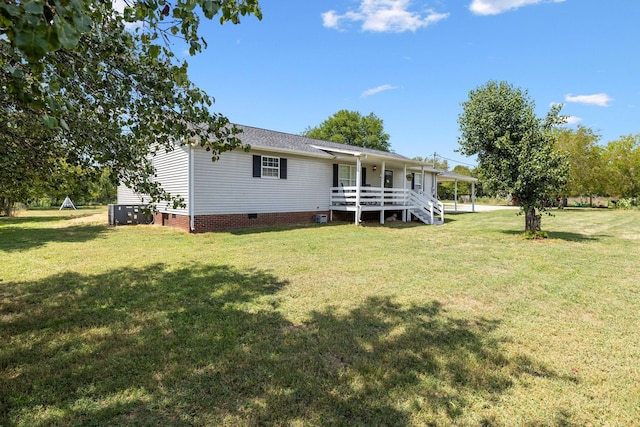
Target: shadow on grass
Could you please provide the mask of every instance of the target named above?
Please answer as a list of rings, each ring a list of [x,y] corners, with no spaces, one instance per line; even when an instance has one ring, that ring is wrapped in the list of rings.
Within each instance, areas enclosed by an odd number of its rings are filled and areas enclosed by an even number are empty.
[[[232,267],[193,265],[174,271],[159,263],[142,269],[119,269],[91,277],[70,272],[31,282],[2,283],[0,298],[0,340],[0,425],[284,425],[295,423],[310,425],[402,425],[454,423],[480,399],[495,401],[522,373],[557,378],[556,374],[524,356],[506,357],[501,345],[489,334],[499,323],[493,319],[461,320],[449,315],[437,301],[409,307],[399,305],[389,298],[370,298],[345,313],[331,308],[311,312],[304,322],[292,323],[279,312],[278,291],[288,283],[261,270],[238,270]]]
[[[59,227],[46,228],[41,226],[34,228],[19,226],[26,221],[16,221],[13,225],[0,228],[0,252],[5,252],[22,251],[41,246],[49,242],[83,242],[95,239],[107,231],[107,225],[86,224],[82,224]],[[29,222],[41,222],[32,220],[37,218],[24,218]],[[47,221],[55,220],[59,221],[61,218],[54,218]]]
[[[606,235],[602,235],[590,236],[578,233],[566,232],[561,232],[547,231],[548,235],[548,239],[555,239],[568,241],[572,242],[576,242],[597,241],[604,237],[610,237]],[[523,230],[501,230],[502,233],[512,235],[518,235],[524,238],[525,234]],[[542,239],[543,242],[546,239]]]

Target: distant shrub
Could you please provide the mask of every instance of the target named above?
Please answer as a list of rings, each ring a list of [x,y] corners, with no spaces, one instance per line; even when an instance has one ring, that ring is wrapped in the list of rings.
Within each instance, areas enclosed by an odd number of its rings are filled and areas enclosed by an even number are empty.
[[[638,199],[634,198],[626,198],[622,199],[619,199],[613,203],[615,208],[618,209],[623,209],[627,210],[636,208],[637,210],[638,206]]]

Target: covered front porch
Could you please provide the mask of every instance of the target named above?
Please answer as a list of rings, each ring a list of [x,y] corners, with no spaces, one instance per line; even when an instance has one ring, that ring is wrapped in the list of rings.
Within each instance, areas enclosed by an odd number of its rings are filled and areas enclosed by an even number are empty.
[[[333,211],[340,211],[355,212],[355,224],[360,225],[363,212],[373,211],[379,212],[380,224],[384,224],[388,212],[402,212],[398,219],[404,222],[412,220],[412,215],[427,224],[440,224],[444,222],[444,207],[442,203],[433,197],[419,193],[411,189],[375,187],[365,186],[340,186],[330,188],[330,220],[333,220]]]
[[[354,221],[358,226],[362,221],[362,212],[379,212],[379,221],[383,225],[390,214],[397,213],[395,219],[408,222],[414,217],[427,224],[435,224],[444,222],[444,206],[432,195],[436,189],[436,175],[440,171],[421,161],[404,158],[390,158],[393,154],[388,157],[372,155],[371,153],[344,152],[336,153],[336,158],[340,163],[334,164],[334,180],[329,192],[330,219],[332,220],[334,211],[354,212]]]

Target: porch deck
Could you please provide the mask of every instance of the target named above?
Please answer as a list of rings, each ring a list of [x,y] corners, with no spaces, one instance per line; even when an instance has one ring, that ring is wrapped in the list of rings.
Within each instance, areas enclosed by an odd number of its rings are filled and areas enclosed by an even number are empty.
[[[350,186],[346,187],[330,187],[330,212],[337,211],[351,211],[356,213],[356,224],[360,223],[360,213],[366,211],[380,211],[380,223],[384,225],[384,211],[402,211],[402,221],[409,221],[412,214],[425,223],[432,224],[444,221],[444,206],[436,199],[430,196],[418,193],[410,189],[374,187],[364,186]]]

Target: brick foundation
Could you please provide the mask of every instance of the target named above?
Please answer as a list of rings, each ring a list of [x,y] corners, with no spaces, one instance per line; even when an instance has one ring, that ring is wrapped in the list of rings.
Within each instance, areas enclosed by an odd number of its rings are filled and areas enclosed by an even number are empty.
[[[189,216],[185,215],[166,213],[156,213],[153,215],[154,219],[153,223],[156,225],[166,226],[183,230],[183,231],[188,232],[190,231],[189,220]]]
[[[324,214],[329,218],[329,211],[318,211],[316,212],[291,212],[269,213],[245,214],[203,215],[196,215],[194,219],[196,233],[237,229],[306,224],[314,223],[316,219],[316,214]],[[154,215],[154,224],[168,226],[178,228],[188,232],[189,230],[189,215],[165,214],[159,213]]]

